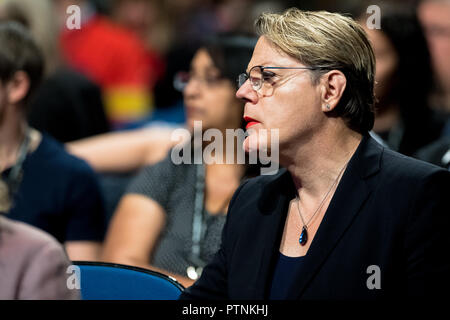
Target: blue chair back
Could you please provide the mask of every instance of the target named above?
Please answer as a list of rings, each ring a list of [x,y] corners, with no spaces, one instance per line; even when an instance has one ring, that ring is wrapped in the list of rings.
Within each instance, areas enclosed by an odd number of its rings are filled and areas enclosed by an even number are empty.
[[[99,262],[94,262],[74,261],[73,265],[78,266],[80,270],[81,298],[84,300],[176,300],[185,288],[174,279],[160,273],[145,269],[136,267],[118,264]]]

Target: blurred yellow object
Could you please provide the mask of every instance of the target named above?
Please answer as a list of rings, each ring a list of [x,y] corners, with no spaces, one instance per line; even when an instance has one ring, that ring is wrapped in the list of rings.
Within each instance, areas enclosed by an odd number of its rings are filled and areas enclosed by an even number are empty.
[[[116,122],[130,122],[142,119],[150,114],[153,109],[153,96],[149,90],[141,89],[134,87],[120,87],[118,88],[112,88],[105,90],[103,95],[107,118],[111,121]]]

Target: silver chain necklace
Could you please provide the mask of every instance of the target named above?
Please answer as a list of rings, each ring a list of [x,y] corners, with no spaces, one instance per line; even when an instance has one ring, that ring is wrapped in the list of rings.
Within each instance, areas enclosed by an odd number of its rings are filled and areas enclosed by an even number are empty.
[[[300,199],[298,193],[296,196],[297,204],[297,208],[301,219],[303,224],[302,230],[300,234],[299,240],[299,244],[303,246],[305,245],[308,239],[308,235],[307,231],[309,223],[310,223],[316,214],[318,212],[319,212],[323,205],[326,199],[333,188],[336,184],[342,174],[344,170],[347,167],[348,163],[348,161],[341,170],[337,177],[328,191],[325,195],[319,206],[308,221],[306,224],[304,220],[300,210],[299,203]]]

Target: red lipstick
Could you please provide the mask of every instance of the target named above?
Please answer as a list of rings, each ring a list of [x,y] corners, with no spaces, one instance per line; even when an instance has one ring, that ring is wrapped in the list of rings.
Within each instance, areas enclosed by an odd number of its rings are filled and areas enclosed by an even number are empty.
[[[248,129],[254,125],[259,124],[260,122],[250,117],[246,116],[244,116],[244,120],[247,122],[246,129]]]

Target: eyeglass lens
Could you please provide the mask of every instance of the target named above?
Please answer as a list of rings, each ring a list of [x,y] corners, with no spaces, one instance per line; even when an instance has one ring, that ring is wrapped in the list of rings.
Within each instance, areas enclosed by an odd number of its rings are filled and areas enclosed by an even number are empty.
[[[253,90],[257,91],[264,95],[267,95],[271,93],[267,91],[272,91],[272,86],[265,80],[269,80],[268,79],[264,79],[263,68],[260,66],[255,66],[250,69],[250,70],[248,74],[247,73],[243,73],[239,75],[238,80],[238,87],[241,87],[248,79],[253,89]]]

